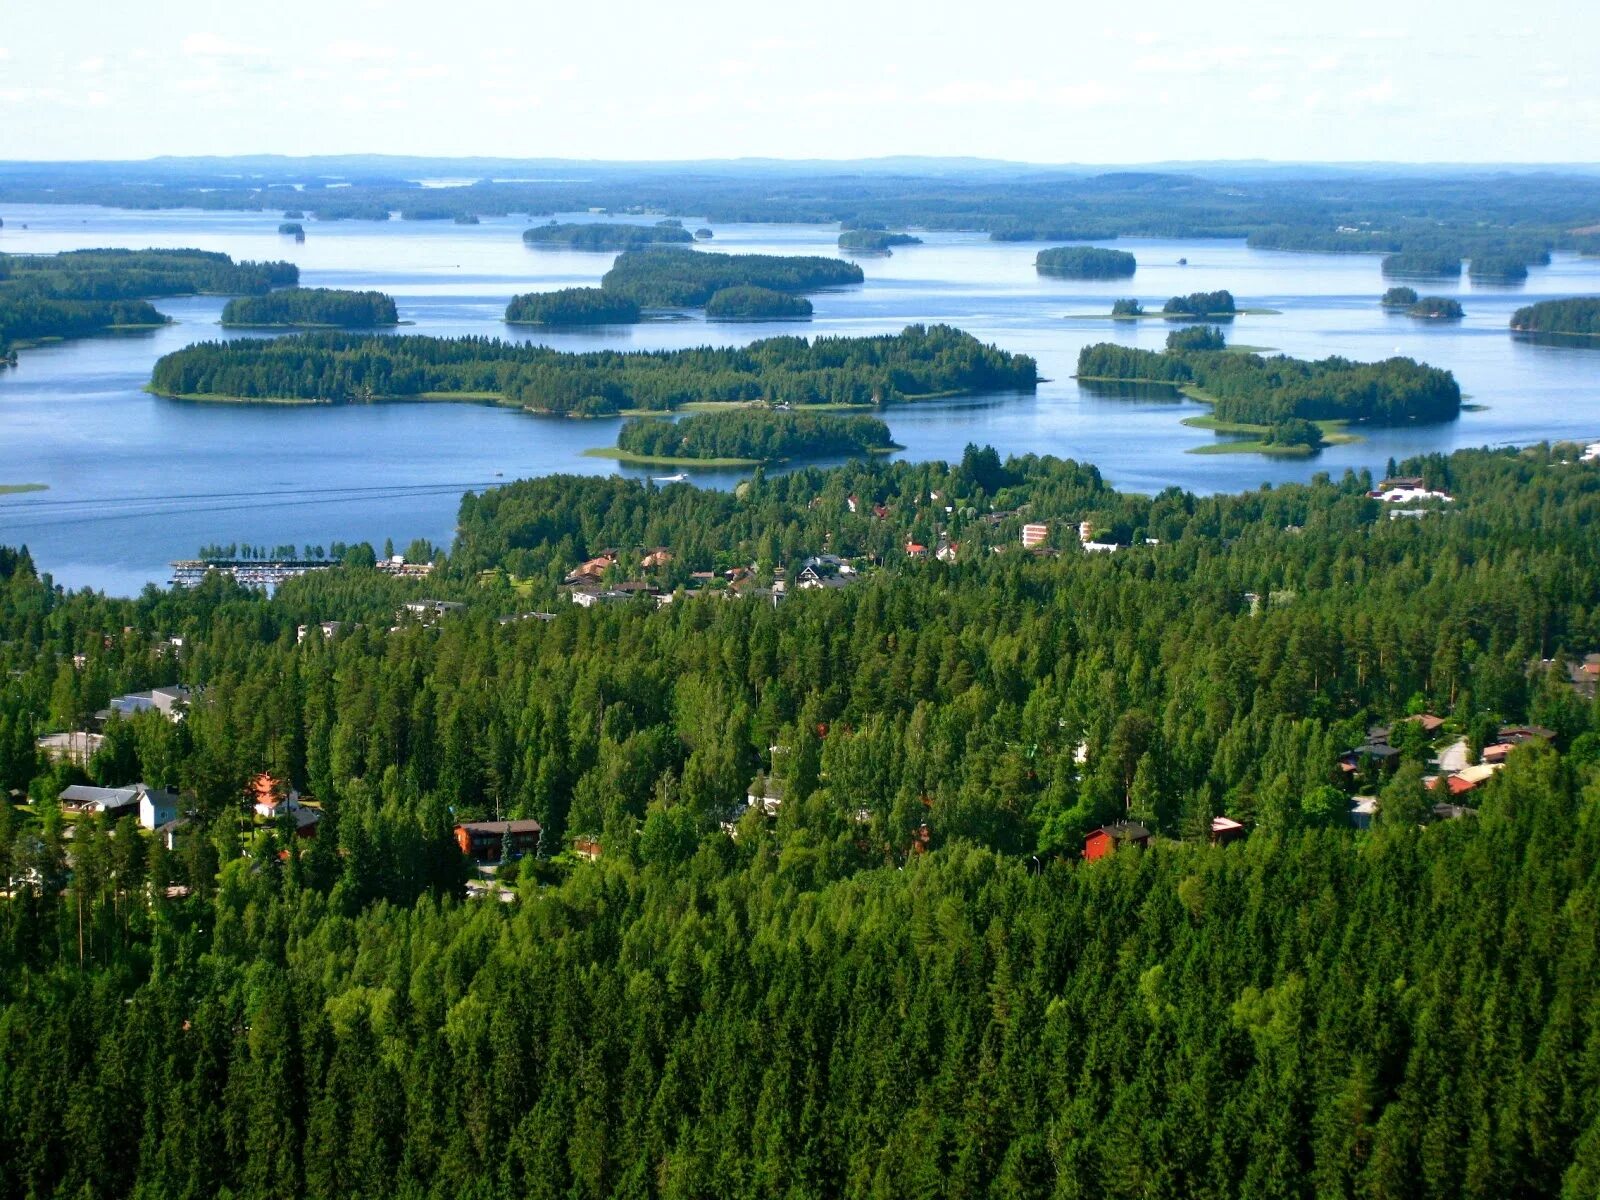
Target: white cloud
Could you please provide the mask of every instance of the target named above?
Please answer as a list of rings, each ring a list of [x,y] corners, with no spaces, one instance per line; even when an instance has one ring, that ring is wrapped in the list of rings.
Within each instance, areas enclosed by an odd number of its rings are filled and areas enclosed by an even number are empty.
[[[252,57],[263,53],[259,49],[228,40],[215,33],[202,31],[188,34],[181,44],[182,53],[194,57]]]
[[[92,56],[81,60],[78,64],[78,71],[88,74],[97,74],[103,71],[106,65],[106,59],[101,56]]]
[[[394,58],[397,52],[393,47],[351,40],[340,40],[329,44],[324,52],[327,57],[340,61],[352,62],[361,61],[384,61]]]
[[[1395,87],[1392,79],[1387,78],[1367,87],[1355,90],[1352,97],[1359,102],[1376,105],[1387,105],[1395,99]]]
[[[1248,98],[1255,103],[1266,104],[1275,103],[1281,100],[1284,94],[1282,88],[1272,83],[1265,83],[1254,88],[1248,94]]]

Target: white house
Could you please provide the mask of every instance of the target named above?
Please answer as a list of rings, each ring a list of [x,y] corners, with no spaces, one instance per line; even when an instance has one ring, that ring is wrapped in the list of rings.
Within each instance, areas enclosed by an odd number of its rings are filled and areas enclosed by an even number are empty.
[[[177,797],[165,791],[148,789],[141,786],[139,801],[139,822],[142,827],[152,831],[177,819],[178,815]]]

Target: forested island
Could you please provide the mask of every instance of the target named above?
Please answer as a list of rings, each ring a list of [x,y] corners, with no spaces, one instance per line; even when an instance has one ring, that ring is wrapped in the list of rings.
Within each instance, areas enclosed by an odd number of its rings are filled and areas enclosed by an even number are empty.
[[[746,286],[795,293],[861,283],[865,279],[861,267],[851,262],[818,256],[788,256],[714,253],[666,247],[623,252],[602,278],[603,289],[630,298],[645,307],[697,307],[706,304],[715,292],[731,287]]]
[[[1468,264],[1468,277],[1477,282],[1515,284],[1526,281],[1529,273],[1527,264],[1519,257],[1503,255],[1474,255]]]
[[[13,355],[17,347],[46,340],[86,336],[107,331],[155,327],[167,321],[146,299],[191,294],[254,295],[297,282],[298,269],[291,263],[235,262],[224,254],[194,250],[143,250],[95,249],[48,255],[0,255],[0,355]]]
[[[893,247],[922,244],[922,239],[906,232],[892,232],[881,229],[845,229],[839,236],[837,245],[841,251],[854,254],[890,254]]]
[[[1134,275],[1138,266],[1135,256],[1125,251],[1092,247],[1063,246],[1042,250],[1036,257],[1035,265],[1038,274],[1073,279],[1103,279],[1126,278]]]
[[[1386,290],[1380,300],[1380,306],[1391,309],[1407,309],[1419,302],[1419,295],[1414,289],[1408,286],[1395,286]]]
[[[570,475],[515,483],[462,501],[459,539],[424,585],[349,566],[289,580],[271,597],[226,580],[123,600],[55,587],[25,552],[0,550],[0,833],[8,896],[0,910],[0,1165],[7,1194],[21,1196],[888,1196],[1589,1198],[1600,1179],[1600,970],[1595,970],[1600,760],[1595,708],[1568,676],[1600,641],[1600,491],[1566,446],[1428,456],[1390,467],[1455,495],[1458,516],[1391,522],[1367,472],[1232,495],[1118,494],[1088,465],[972,449],[956,464],[862,462],[753,479],[744,493]],[[690,572],[800,570],[822,547],[863,567],[850,586],[755,600],[692,599]],[[86,766],[46,762],[34,735],[77,729],[113,696],[176,682],[193,689],[182,723],[152,711],[113,721]],[[173,791],[184,820],[161,835],[61,804],[66,786],[140,781]],[[565,603],[555,581],[602,548],[678,591],[676,602]],[[479,874],[454,826],[499,816],[536,823],[538,848]],[[1018,544],[1023,521],[1090,522],[1119,553],[1032,556]],[[298,791],[315,836],[250,811],[258,789]],[[429,627],[393,618],[402,603],[439,596],[466,605]],[[1444,750],[1485,766],[1460,793],[1430,761]],[[955,568],[909,556],[943,527],[962,555]],[[1086,862],[1108,826],[1123,848]]]
[[[1461,405],[1460,387],[1451,373],[1400,356],[1371,364],[1335,357],[1316,361],[1213,350],[1170,349],[1161,353],[1108,343],[1085,346],[1079,354],[1077,375],[1082,379],[1166,383],[1185,388],[1187,394],[1211,404],[1213,419],[1224,424],[1266,427],[1288,418],[1383,425],[1441,422],[1457,418]]]
[[[1518,332],[1600,337],[1600,297],[1579,297],[1544,301],[1517,309],[1510,320],[1511,329]]]
[[[1457,278],[1461,275],[1462,263],[1460,254],[1453,251],[1413,251],[1387,255],[1381,262],[1381,272],[1387,277],[1410,278]]]
[[[1175,296],[1168,299],[1163,306],[1162,313],[1169,316],[1200,318],[1217,317],[1230,317],[1237,312],[1235,299],[1228,290],[1211,292],[1198,292],[1183,296]]]
[[[230,299],[223,309],[220,323],[226,328],[329,328],[354,329],[397,325],[398,317],[394,300],[382,292],[321,288],[290,287],[272,291],[264,295]]]
[[[1460,303],[1452,298],[1435,296],[1428,296],[1420,298],[1407,307],[1406,314],[1414,318],[1434,320],[1458,320],[1464,316],[1464,311]]]
[[[713,230],[707,227],[702,227],[695,230],[693,236],[695,240],[711,240],[714,236]]]
[[[771,337],[743,347],[640,352],[566,352],[524,343],[474,337],[374,336],[320,333],[194,344],[159,359],[149,388],[158,394],[187,399],[345,404],[399,399],[470,400],[504,403],[541,413],[586,416],[610,415],[629,409],[668,411],[691,402],[767,402],[795,404],[888,404],[924,396],[1034,390],[1038,377],[1034,359],[1001,351],[949,326],[909,325],[901,334],[870,337]]]
[[[280,223],[277,230],[279,234],[304,238],[304,229],[303,224],[297,221],[287,222]]]
[[[707,301],[705,311],[708,319],[718,320],[806,319],[812,315],[813,307],[809,299],[764,287],[737,286],[719,289]]]
[[[791,460],[889,451],[895,448],[887,424],[872,416],[742,409],[733,411],[693,413],[675,420],[647,417],[627,420],[618,432],[617,456],[629,461],[666,465],[753,465]]]
[[[522,235],[524,242],[531,246],[600,252],[625,251],[658,244],[689,243],[695,238],[678,223],[665,221],[652,225],[642,225],[605,222],[559,223],[553,222],[529,228]]]
[[[631,300],[599,288],[589,287],[574,287],[548,292],[532,293],[514,296],[507,306],[504,317],[506,323],[557,326],[565,326],[637,323],[642,318],[639,306]]]

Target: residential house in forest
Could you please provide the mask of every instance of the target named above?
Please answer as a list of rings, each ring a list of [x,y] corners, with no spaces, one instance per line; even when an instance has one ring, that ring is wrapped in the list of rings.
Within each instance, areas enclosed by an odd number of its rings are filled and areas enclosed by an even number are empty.
[[[1095,861],[1124,846],[1147,847],[1153,839],[1150,831],[1139,822],[1121,821],[1098,828],[1085,836],[1083,855],[1084,861]]]
[[[462,853],[479,863],[491,863],[500,861],[507,852],[513,860],[538,851],[542,834],[539,821],[531,819],[466,822],[456,826],[454,832]]]

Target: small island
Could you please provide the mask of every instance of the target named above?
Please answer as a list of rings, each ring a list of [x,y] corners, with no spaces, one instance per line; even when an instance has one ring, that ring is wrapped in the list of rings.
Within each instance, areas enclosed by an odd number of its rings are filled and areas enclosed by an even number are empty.
[[[702,307],[721,289],[749,285],[793,294],[864,282],[861,266],[835,258],[706,252],[677,247],[654,247],[622,252],[600,282],[605,291],[627,296],[647,308]]]
[[[1381,270],[1384,277],[1399,278],[1459,278],[1462,271],[1462,263],[1460,254],[1441,251],[1409,251],[1387,255],[1382,261]]]
[[[298,238],[304,238],[304,231],[303,225],[299,222],[284,222],[279,224],[277,232],[282,235],[294,236]]]
[[[1387,309],[1407,309],[1419,302],[1418,294],[1413,288],[1406,286],[1396,286],[1388,289],[1380,299],[1380,305]]]
[[[465,212],[457,212],[452,219],[454,224],[461,225],[480,225],[480,218],[475,213]]]
[[[564,249],[595,252],[625,251],[660,244],[689,243],[694,237],[677,222],[664,221],[653,225],[643,225],[605,222],[559,223],[553,221],[545,225],[530,228],[521,235],[525,244],[532,247]]]
[[[892,441],[888,427],[881,419],[868,416],[741,409],[736,411],[693,413],[675,421],[653,417],[628,419],[619,430],[616,448],[598,453],[627,462],[659,466],[753,466],[797,459],[888,452],[898,448]]]
[[[853,254],[889,255],[893,247],[921,244],[922,239],[903,232],[891,232],[880,229],[859,228],[846,230],[839,235],[838,246],[842,252]]]
[[[507,306],[504,319],[507,323],[548,326],[577,326],[638,323],[642,316],[638,305],[629,299],[592,287],[575,287],[548,292],[532,293],[514,296]]]
[[[1185,419],[1183,424],[1245,439],[1220,442],[1190,451],[1205,454],[1250,452],[1307,455],[1328,444],[1358,440],[1346,427],[1359,423],[1388,426],[1440,422],[1455,419],[1461,411],[1460,387],[1450,372],[1398,357],[1375,363],[1359,363],[1336,357],[1313,361],[1220,349],[1220,334],[1214,330],[1201,349],[1199,337],[1173,335],[1164,353],[1105,343],[1087,346],[1080,352],[1077,375],[1083,381],[1171,385],[1183,395],[1211,406],[1210,414]],[[1314,438],[1303,422],[1316,426]]]
[[[1514,332],[1536,334],[1568,335],[1576,337],[1600,338],[1600,297],[1579,297],[1544,301],[1517,309],[1510,319],[1510,327]]]
[[[1170,352],[1203,351],[1220,351],[1226,349],[1226,341],[1223,332],[1215,326],[1207,325],[1198,325],[1175,330],[1168,334],[1166,340],[1166,350]]]
[[[290,287],[259,296],[235,298],[224,307],[221,322],[224,327],[250,329],[301,328],[354,329],[397,325],[398,319],[394,300],[382,292],[335,289]]]
[[[1162,309],[1163,315],[1187,319],[1230,318],[1238,313],[1234,296],[1227,289],[1213,292],[1198,292],[1183,296],[1174,296],[1167,300]]]
[[[1164,320],[1169,322],[1212,321],[1228,322],[1237,316],[1280,315],[1280,310],[1262,307],[1239,307],[1230,292],[1222,290],[1214,292],[1202,292],[1170,297],[1159,310],[1146,309],[1140,300],[1132,298],[1117,299],[1113,304],[1109,316],[1113,321]],[[1067,319],[1095,320],[1107,318],[1107,313],[1067,314]]]
[[[707,227],[702,227],[695,230],[693,235],[695,239],[700,241],[711,240],[714,236],[713,230]]]
[[[1110,279],[1131,277],[1136,273],[1137,263],[1134,255],[1125,251],[1091,247],[1062,246],[1039,251],[1034,265],[1038,274],[1069,279]]]
[[[768,288],[751,286],[737,286],[721,289],[713,294],[707,302],[705,311],[708,320],[741,321],[779,319],[807,319],[813,314],[813,305],[805,298]]]
[[[1458,320],[1464,316],[1463,308],[1456,300],[1447,297],[1427,296],[1419,299],[1405,310],[1407,315],[1414,318],[1430,320]]]
[[[1474,256],[1469,262],[1468,275],[1473,282],[1512,285],[1524,283],[1528,277],[1528,266],[1521,258],[1509,255],[1491,255]]]
[[[294,209],[283,211],[282,217],[286,221],[301,221],[305,219],[305,214],[302,210]]]

